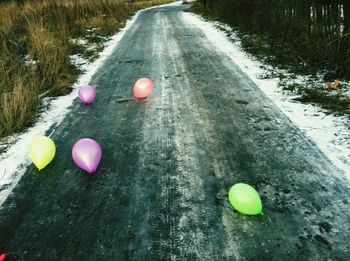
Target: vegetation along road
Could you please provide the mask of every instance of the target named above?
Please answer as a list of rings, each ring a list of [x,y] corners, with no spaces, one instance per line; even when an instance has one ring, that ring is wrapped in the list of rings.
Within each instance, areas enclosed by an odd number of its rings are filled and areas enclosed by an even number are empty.
[[[107,61],[93,77],[91,84],[97,88],[97,98],[91,106],[84,106],[76,99],[70,112],[51,136],[58,148],[55,160],[39,173],[32,164],[3,205],[0,214],[0,251],[9,253],[14,260],[237,260],[350,260],[349,237],[350,225],[349,184],[337,169],[289,120],[231,60],[212,45],[201,30],[184,22],[182,15],[186,5],[171,5],[142,11]],[[237,182],[248,183],[257,189],[263,202],[265,216],[244,216],[235,211],[228,202],[228,189]],[[90,175],[77,168],[71,159],[71,148],[79,138],[94,137],[102,146],[102,160],[96,175]],[[155,89],[149,100],[140,101],[116,102],[119,98],[130,97],[133,83],[142,76],[154,79]]]

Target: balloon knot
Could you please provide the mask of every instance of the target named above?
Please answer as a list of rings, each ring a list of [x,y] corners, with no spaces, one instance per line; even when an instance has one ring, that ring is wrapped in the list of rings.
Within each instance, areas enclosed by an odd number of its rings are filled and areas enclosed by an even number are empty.
[[[260,213],[261,216],[264,216],[264,212],[262,210]]]

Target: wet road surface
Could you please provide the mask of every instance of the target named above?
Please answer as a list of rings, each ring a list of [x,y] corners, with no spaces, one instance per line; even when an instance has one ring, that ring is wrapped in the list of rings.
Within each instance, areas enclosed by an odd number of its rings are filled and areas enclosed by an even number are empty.
[[[229,58],[211,45],[200,30],[185,23],[182,18],[183,6],[167,6],[144,11],[138,17],[105,64],[94,76],[91,83],[97,87],[97,100],[90,106],[84,106],[76,100],[66,118],[56,129],[52,137],[57,147],[57,153],[53,162],[39,173],[33,166],[29,168],[2,207],[0,214],[0,252],[10,252],[12,260],[261,260],[350,260],[350,226],[349,183],[329,161],[288,119]],[[227,198],[229,188],[237,182],[245,182],[255,187],[262,198],[265,216],[243,216],[232,209]],[[79,138],[90,137],[101,143],[103,153],[100,167],[96,175],[89,175],[75,166],[71,158],[71,148]],[[131,96],[133,83],[142,76],[154,79],[155,91],[147,101],[115,102],[119,99]]]

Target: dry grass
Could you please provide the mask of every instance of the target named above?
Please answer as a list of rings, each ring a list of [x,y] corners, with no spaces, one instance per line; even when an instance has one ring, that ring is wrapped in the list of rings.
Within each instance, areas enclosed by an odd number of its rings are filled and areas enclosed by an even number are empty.
[[[100,36],[109,36],[115,32],[124,25],[127,18],[139,9],[172,1],[167,0],[134,1],[130,3],[120,0],[47,0],[35,1],[28,0],[22,5],[18,5],[14,2],[0,3],[0,97],[1,101],[0,108],[0,138],[21,131],[32,123],[36,116],[37,109],[40,104],[40,94],[59,95],[69,92],[70,87],[76,76],[77,70],[70,62],[70,54],[75,53],[77,49],[81,52],[85,51],[71,43],[70,39],[84,38],[91,42],[100,41]],[[93,37],[87,38],[87,29],[95,28]],[[101,51],[101,44],[95,51]],[[94,53],[91,57],[98,57]]]
[[[4,130],[7,133],[19,131],[29,125],[33,120],[35,116],[36,109],[39,104],[38,94],[37,90],[33,84],[28,85],[28,82],[23,82],[23,79],[19,77],[15,80],[14,85],[14,89],[11,91],[2,93],[1,97],[2,111],[1,119]]]
[[[67,32],[62,30],[59,34],[60,37],[55,37],[54,33],[45,28],[44,23],[41,19],[38,21],[27,19],[28,39],[31,44],[28,48],[28,56],[30,60],[36,61],[36,70],[39,82],[38,89],[44,90],[54,86],[57,88],[60,86],[55,86],[57,79],[59,79],[61,75],[68,71],[69,65],[69,48]]]

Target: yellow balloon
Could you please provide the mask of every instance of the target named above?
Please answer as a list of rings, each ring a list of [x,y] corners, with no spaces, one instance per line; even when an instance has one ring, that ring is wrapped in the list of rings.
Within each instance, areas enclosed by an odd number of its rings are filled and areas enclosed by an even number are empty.
[[[30,147],[30,152],[29,150],[31,160],[32,160],[35,165],[39,170],[39,171],[48,165],[53,159],[55,155],[56,151],[56,147],[53,141],[49,137],[43,136],[39,136],[39,137],[35,139],[32,143]]]

